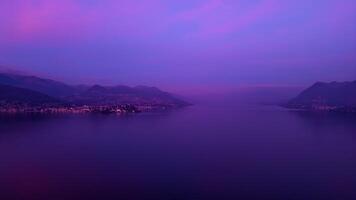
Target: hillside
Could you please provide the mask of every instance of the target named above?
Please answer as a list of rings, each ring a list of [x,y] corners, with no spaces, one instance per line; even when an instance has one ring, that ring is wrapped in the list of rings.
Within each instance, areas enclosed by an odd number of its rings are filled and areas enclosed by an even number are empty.
[[[92,86],[88,85],[81,85],[75,86],[66,84],[61,82],[34,76],[30,76],[4,73],[0,73],[0,85],[12,86],[12,88],[19,88],[28,89],[21,91],[17,90],[19,94],[19,99],[25,100],[26,102],[30,103],[32,98],[26,99],[21,92],[27,91],[26,94],[34,96],[35,92],[39,98],[39,94],[46,95],[47,99],[51,96],[54,99],[60,99],[66,102],[77,105],[120,105],[124,104],[145,105],[167,106],[172,107],[180,107],[190,105],[184,101],[177,98],[171,94],[157,89],[159,88],[143,86],[130,87],[122,85],[116,86],[104,86],[96,85]],[[9,95],[5,92],[11,92],[9,88],[8,90],[4,90],[3,95]],[[11,97],[16,97],[16,92],[12,92]],[[33,90],[32,94],[29,90]]]
[[[175,107],[185,106],[189,104],[182,100],[181,100],[166,92],[164,92],[154,87],[139,86],[135,87],[121,86],[112,86],[110,87],[106,86],[94,85],[85,91],[77,95],[69,96],[66,100],[73,103],[88,104],[92,104],[96,105],[101,104],[134,104],[141,105],[139,104],[161,105],[165,105]]]
[[[13,86],[4,85],[0,85],[0,105],[33,105],[31,106],[38,105],[50,104],[52,105],[61,103],[61,101],[57,100],[57,99],[41,93],[22,88],[13,87]]]
[[[41,78],[34,76],[30,76],[20,75],[14,74],[0,73],[0,84],[5,85],[28,89],[52,96],[57,97],[62,97],[72,95],[79,92],[80,91],[78,88],[70,86],[61,82],[56,81],[48,79]]]
[[[334,82],[328,83],[318,82],[313,85],[305,90],[300,94],[296,97],[288,102],[286,106],[290,108],[316,109],[328,109],[333,110],[331,109],[352,108],[356,108],[356,81],[351,82]]]

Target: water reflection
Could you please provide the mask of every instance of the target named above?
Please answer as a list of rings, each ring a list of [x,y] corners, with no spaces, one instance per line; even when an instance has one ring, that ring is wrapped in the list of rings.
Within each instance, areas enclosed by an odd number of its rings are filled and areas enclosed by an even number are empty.
[[[37,116],[14,118],[0,118],[0,198],[5,199],[182,199],[342,199],[351,199],[356,196],[354,188],[356,181],[356,141],[354,137],[356,130],[355,116],[320,113],[290,112],[281,108],[238,105],[221,105],[219,106],[194,106],[179,111],[122,116],[91,115],[87,116]]]

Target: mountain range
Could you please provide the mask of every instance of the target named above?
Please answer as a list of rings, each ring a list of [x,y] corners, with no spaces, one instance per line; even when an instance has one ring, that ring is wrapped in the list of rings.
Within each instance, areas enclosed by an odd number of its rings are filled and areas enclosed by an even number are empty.
[[[99,104],[113,105],[120,104],[143,104],[164,105],[168,105],[174,107],[188,105],[186,102],[175,97],[171,94],[160,90],[154,87],[141,86],[131,87],[121,85],[119,86],[105,86],[95,85],[90,87],[86,90],[77,94],[70,96],[66,97],[65,99],[70,102],[82,104],[96,105]]]
[[[121,85],[117,86],[85,85],[75,86],[66,84],[58,81],[32,76],[20,75],[14,74],[0,73],[0,102],[13,102],[30,104],[45,103],[66,103],[72,105],[97,105],[95,106],[106,105],[131,104],[136,105],[159,105],[171,107],[180,107],[188,105],[188,103],[167,92],[162,91],[159,89],[154,87],[140,86],[132,87]]]
[[[36,106],[44,104],[48,105],[49,104],[53,105],[62,103],[63,102],[55,98],[42,93],[31,90],[5,85],[0,85],[0,105],[7,105],[11,104],[22,105],[27,105]]]
[[[0,73],[0,84],[5,85],[9,85],[15,87],[23,88],[39,92],[55,97],[63,97],[75,94],[76,93],[80,92],[80,91],[77,87],[71,86],[61,82],[48,79],[40,78],[35,76],[31,76],[12,74]]]

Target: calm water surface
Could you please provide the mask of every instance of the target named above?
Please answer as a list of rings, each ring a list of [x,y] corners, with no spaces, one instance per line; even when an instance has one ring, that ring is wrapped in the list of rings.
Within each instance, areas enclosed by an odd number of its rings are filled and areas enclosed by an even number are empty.
[[[269,106],[222,105],[197,105],[180,110],[162,113],[141,114],[123,117],[98,115],[49,117],[0,117],[0,199],[9,200],[13,199],[26,200],[38,199],[59,200],[77,200],[98,199],[102,200],[121,199],[167,199],[198,200],[213,199],[217,200],[254,199],[312,199],[356,199],[356,116],[336,114],[292,112]]]

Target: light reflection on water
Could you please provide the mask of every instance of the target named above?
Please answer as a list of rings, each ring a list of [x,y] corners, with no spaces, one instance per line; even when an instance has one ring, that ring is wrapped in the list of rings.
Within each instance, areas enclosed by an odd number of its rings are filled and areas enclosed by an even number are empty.
[[[299,112],[290,111],[269,106],[220,105],[214,106],[198,105],[175,111],[122,116],[89,115],[67,116],[42,116],[0,117],[0,195],[1,199],[171,199],[302,199],[353,199],[356,195],[356,158],[356,119],[355,115]]]

